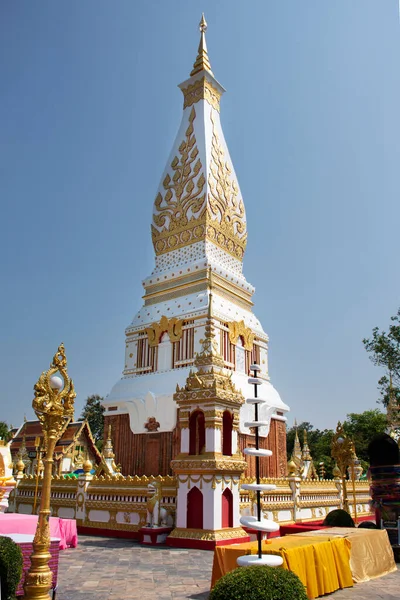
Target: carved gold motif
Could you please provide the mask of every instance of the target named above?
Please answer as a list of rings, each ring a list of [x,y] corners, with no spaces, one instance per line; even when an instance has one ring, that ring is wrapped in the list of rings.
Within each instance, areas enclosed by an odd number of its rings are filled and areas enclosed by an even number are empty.
[[[207,206],[207,238],[237,258],[242,259],[247,241],[247,236],[244,205],[242,199],[238,197],[238,188],[230,166],[225,159],[225,154],[217,133],[211,110],[210,117],[213,127],[212,147],[211,151],[212,159],[210,166],[210,174],[208,180],[209,190]]]
[[[217,88],[215,88],[204,76],[186,88],[182,90],[184,97],[184,108],[191,106],[202,99],[206,100],[215,110],[220,111],[220,103],[221,93]]]
[[[169,337],[171,342],[177,341],[182,337],[182,333],[183,321],[178,319],[174,317],[170,319],[163,315],[159,323],[156,322],[152,323],[150,327],[146,328],[146,332],[148,336],[149,346],[154,347],[158,345],[161,337],[164,332],[168,332]]]
[[[255,336],[250,328],[246,327],[243,320],[238,322],[232,322],[228,323],[229,331],[229,338],[231,343],[236,345],[239,337],[241,336],[243,339],[243,344],[245,349],[249,351],[253,350],[253,345]]]
[[[163,186],[166,191],[164,198],[160,192],[155,201],[155,206],[157,213],[153,215],[152,236],[153,244],[157,255],[176,249],[204,238],[205,232],[205,194],[203,190],[206,182],[202,169],[202,164],[198,156],[199,152],[196,143],[193,124],[196,114],[193,106],[189,118],[189,125],[185,133],[185,138],[179,146],[180,159],[176,155],[170,165],[174,173],[172,177],[167,173],[163,182]]]
[[[206,181],[196,142],[193,123],[197,115],[193,106],[189,118],[189,125],[185,133],[185,138],[179,147],[180,159],[176,155],[171,164],[173,177],[168,172],[163,181],[165,194],[160,193],[156,196],[152,228],[152,239],[157,256],[202,240],[207,239],[238,259],[242,260],[246,245],[247,233],[243,200],[239,196],[239,190],[232,169],[225,156],[225,152],[218,135],[211,110],[210,116],[212,124],[211,160],[209,166],[208,187],[209,191],[206,199],[205,187]],[[201,81],[192,84],[196,89],[187,88],[185,99],[189,105],[194,102],[197,94],[203,95],[213,106],[216,101],[212,85]]]

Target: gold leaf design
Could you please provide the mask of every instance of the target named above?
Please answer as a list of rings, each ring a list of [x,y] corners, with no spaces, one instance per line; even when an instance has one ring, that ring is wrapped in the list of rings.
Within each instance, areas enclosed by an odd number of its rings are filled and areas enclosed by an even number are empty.
[[[161,337],[164,332],[168,332],[169,337],[171,342],[178,341],[182,336],[182,331],[183,321],[178,319],[175,317],[168,319],[165,315],[161,317],[160,322],[156,322],[152,323],[150,327],[146,328],[146,332],[148,336],[149,347],[153,347],[158,345]]]
[[[182,240],[181,235],[186,232],[183,238],[183,244],[190,242],[198,241],[197,236],[199,232],[194,230],[201,222],[205,221],[205,194],[203,190],[206,182],[202,169],[201,161],[197,158],[199,154],[194,133],[193,123],[197,114],[193,106],[189,118],[189,124],[185,133],[185,138],[179,146],[180,159],[176,155],[170,164],[173,171],[172,180],[170,174],[166,175],[163,181],[163,187],[166,192],[164,196],[160,193],[156,196],[155,207],[158,213],[153,216],[152,239],[157,255],[176,247],[180,247]],[[204,232],[202,228],[200,235]]]
[[[255,336],[252,332],[250,328],[246,327],[243,320],[239,322],[232,322],[228,323],[229,331],[229,338],[231,342],[236,345],[240,335],[243,339],[243,344],[245,349],[250,351],[252,350]]]
[[[247,240],[245,213],[243,201],[238,195],[239,191],[235,180],[232,176],[232,170],[229,164],[225,159],[225,154],[219,139],[211,111],[210,116],[213,127],[212,147],[211,151],[212,159],[210,166],[210,174],[208,179],[209,189],[207,208],[207,236],[215,243],[235,256],[241,259],[243,256]]]
[[[179,147],[180,159],[176,155],[170,165],[173,173],[165,176],[162,185],[166,193],[159,192],[155,201],[155,210],[152,227],[152,240],[157,255],[162,254],[207,239],[214,243],[237,259],[242,260],[246,246],[247,236],[244,205],[230,165],[225,156],[225,152],[220,142],[212,115],[214,111],[210,110],[210,116],[212,123],[212,136],[210,170],[208,181],[209,190],[207,196],[205,188],[206,181],[195,138],[193,123],[196,117],[194,105],[191,110],[185,136]]]
[[[221,92],[208,81],[206,77],[202,77],[194,83],[182,90],[184,95],[184,108],[191,106],[201,100],[206,100],[215,110],[220,111],[220,102]]]

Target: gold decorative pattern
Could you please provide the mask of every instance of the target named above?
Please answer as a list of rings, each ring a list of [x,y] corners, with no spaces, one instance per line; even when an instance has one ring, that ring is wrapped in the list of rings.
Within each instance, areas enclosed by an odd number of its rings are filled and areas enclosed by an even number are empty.
[[[184,108],[191,106],[202,99],[208,102],[215,110],[220,111],[220,104],[221,92],[208,81],[205,76],[204,76],[195,82],[182,90],[184,97]]]
[[[180,159],[176,155],[170,165],[174,175],[167,174],[163,180],[164,196],[160,191],[156,197],[152,228],[152,242],[157,256],[206,239],[237,259],[242,260],[247,243],[247,233],[243,200],[239,196],[239,190],[231,166],[225,156],[225,152],[218,135],[211,110],[210,115],[212,126],[211,158],[209,166],[208,191],[206,196],[206,181],[197,146],[193,123],[197,116],[193,105],[189,118],[189,124],[179,148]],[[203,78],[188,87],[184,92],[186,106],[193,104],[203,96],[215,109],[218,101],[215,88]]]
[[[239,337],[242,336],[244,344],[244,348],[249,351],[252,351],[255,336],[250,328],[246,327],[243,320],[238,322],[232,322],[228,323],[229,331],[229,338],[231,343],[236,345]]]
[[[240,260],[243,258],[247,240],[247,233],[243,200],[238,197],[238,189],[235,179],[232,175],[232,169],[225,159],[225,154],[216,131],[212,110],[210,116],[213,127],[213,132],[211,153],[212,159],[210,166],[210,174],[208,180],[209,189],[207,207],[207,238]]]
[[[208,541],[216,541],[248,537],[248,534],[240,527],[238,528],[230,528],[219,530],[193,529],[175,528],[168,537],[173,538],[192,539]]]
[[[159,323],[156,322],[152,323],[150,327],[146,328],[146,332],[148,336],[149,346],[154,347],[158,345],[161,337],[164,332],[168,332],[169,337],[171,342],[177,341],[182,337],[182,333],[183,321],[178,319],[174,317],[170,319],[163,315]]]
[[[190,243],[196,242],[205,238],[205,194],[203,190],[206,182],[202,169],[202,164],[198,156],[199,152],[196,143],[193,124],[196,114],[193,106],[189,118],[189,125],[185,133],[185,138],[179,146],[180,159],[176,155],[170,165],[174,173],[171,182],[171,176],[167,173],[162,184],[166,191],[164,198],[160,192],[155,199],[155,206],[157,213],[153,215],[152,234],[153,245],[157,256],[164,253],[184,246]]]

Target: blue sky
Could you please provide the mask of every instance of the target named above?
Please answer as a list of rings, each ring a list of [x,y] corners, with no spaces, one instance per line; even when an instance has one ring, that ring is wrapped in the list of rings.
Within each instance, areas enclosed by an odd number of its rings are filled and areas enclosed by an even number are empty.
[[[332,427],[348,413],[376,407],[378,371],[369,361],[361,341],[375,326],[386,327],[399,306],[400,286],[398,251],[400,118],[400,31],[397,0],[251,0],[187,1],[144,0],[41,2],[3,0],[0,4],[0,171],[1,229],[0,360],[2,379],[0,419],[19,425],[25,412],[32,419],[32,387],[63,340],[77,391],[77,415],[89,393],[107,394],[120,376],[124,363],[124,330],[141,304],[142,281],[154,268],[150,226],[154,196],[181,118],[182,97],[177,85],[188,77],[198,46],[198,22],[204,9],[208,24],[207,41],[213,71],[227,91],[222,101],[221,120],[246,206],[249,237],[243,272],[256,287],[255,310],[270,338],[270,375],[282,398],[292,409],[288,422],[307,420],[319,427]]]

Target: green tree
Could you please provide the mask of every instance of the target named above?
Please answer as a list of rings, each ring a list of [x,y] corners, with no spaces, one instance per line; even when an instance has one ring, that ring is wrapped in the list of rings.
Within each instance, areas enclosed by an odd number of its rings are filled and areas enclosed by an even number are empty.
[[[104,429],[104,408],[101,404],[104,398],[96,394],[88,397],[86,400],[81,416],[80,421],[87,420],[89,424],[91,431],[97,445],[102,442]]]
[[[322,431],[318,429],[314,429],[313,425],[309,422],[302,422],[297,427],[301,447],[303,446],[304,440],[303,438],[305,429],[307,432],[307,441],[314,464],[318,471],[320,463],[324,462],[325,476],[327,478],[331,478],[334,465],[334,462],[331,457],[330,446],[334,431],[326,429]],[[287,431],[287,454],[289,458],[293,450],[296,430],[295,425]]]
[[[6,422],[2,421],[0,421],[0,438],[5,441],[8,442],[11,435],[10,430],[11,429]]]
[[[343,427],[346,434],[353,439],[355,446],[357,456],[362,462],[364,470],[368,468],[369,464],[369,458],[367,450],[370,442],[374,436],[385,432],[387,424],[386,419],[386,415],[378,409],[363,411],[365,412],[359,414],[355,413],[349,413],[343,424]]]
[[[384,375],[378,380],[378,387],[381,397],[380,402],[387,406],[390,398],[396,399],[398,404],[400,404],[400,308],[396,315],[391,317],[392,322],[387,333],[384,331],[380,331],[378,327],[375,327],[372,332],[372,337],[363,339],[363,343],[366,350],[369,354],[373,364],[384,369]]]
[[[384,432],[386,427],[386,416],[378,409],[364,411],[363,413],[349,413],[343,423],[344,430],[347,435],[353,439],[357,456],[360,460],[365,473],[369,466],[367,448],[372,438],[376,435]],[[315,466],[319,472],[319,464],[323,461],[325,470],[325,478],[333,478],[333,470],[335,463],[331,456],[331,445],[334,431],[329,429],[322,430],[316,429],[308,422],[303,422],[297,427],[301,448],[303,445],[303,431],[306,430],[309,449]],[[287,453],[289,458],[293,450],[296,428],[292,426],[287,432]]]

